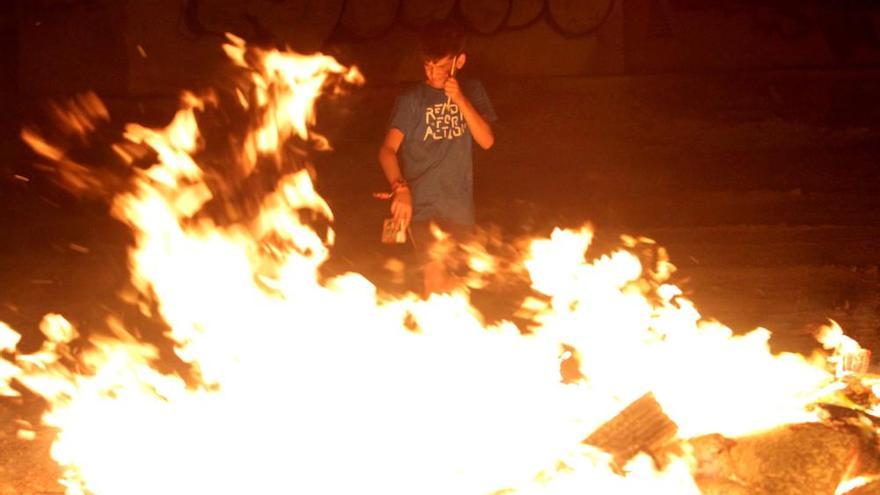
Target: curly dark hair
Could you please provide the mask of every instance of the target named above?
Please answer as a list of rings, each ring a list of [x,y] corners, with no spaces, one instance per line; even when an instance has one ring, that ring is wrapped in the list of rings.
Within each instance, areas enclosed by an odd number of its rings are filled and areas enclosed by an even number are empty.
[[[450,55],[458,55],[464,52],[465,46],[465,31],[457,24],[450,21],[436,21],[428,24],[420,31],[418,45],[420,57],[426,61],[437,60]]]

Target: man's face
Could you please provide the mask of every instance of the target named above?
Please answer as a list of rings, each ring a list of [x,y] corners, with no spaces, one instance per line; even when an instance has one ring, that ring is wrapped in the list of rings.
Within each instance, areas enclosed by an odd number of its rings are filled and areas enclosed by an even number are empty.
[[[450,76],[455,56],[451,55],[448,55],[439,59],[427,61],[424,62],[424,67],[426,78],[428,85],[437,89],[442,89],[446,81]]]

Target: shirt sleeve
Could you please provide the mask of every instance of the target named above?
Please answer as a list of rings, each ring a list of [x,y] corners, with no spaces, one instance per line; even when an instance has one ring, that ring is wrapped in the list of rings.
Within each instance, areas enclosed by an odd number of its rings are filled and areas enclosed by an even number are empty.
[[[466,95],[476,109],[483,117],[487,122],[493,122],[498,119],[497,115],[485,89],[481,82],[477,80],[470,80],[466,88]]]
[[[408,98],[407,95],[399,95],[395,101],[388,127],[389,129],[393,128],[397,128],[405,135],[409,135],[418,123],[416,116],[415,107],[412,98]]]

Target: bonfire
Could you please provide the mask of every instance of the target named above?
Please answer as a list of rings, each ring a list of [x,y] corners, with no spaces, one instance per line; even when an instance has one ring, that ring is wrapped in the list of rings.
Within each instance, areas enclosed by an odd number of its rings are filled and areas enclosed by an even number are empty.
[[[702,315],[672,282],[675,266],[651,239],[625,237],[613,253],[591,255],[592,228],[558,229],[546,238],[534,238],[502,261],[480,244],[464,246],[472,285],[484,287],[501,274],[522,273],[531,285],[514,318],[489,323],[471,303],[468,289],[427,297],[385,292],[359,273],[323,274],[334,240],[331,208],[315,189],[307,151],[331,147],[313,128],[317,97],[363,81],[359,72],[326,56],[253,48],[231,34],[223,47],[238,73],[232,93],[185,93],[175,118],[163,129],[129,124],[114,150],[126,174],[123,184],[112,182],[110,213],[130,228],[135,241],[128,254],[135,306],[165,324],[182,371],[160,365],[160,351],[111,318],[103,331],[83,335],[61,314],[47,313],[40,326],[46,341],[35,353],[18,352],[19,333],[0,323],[0,395],[35,394],[47,403],[40,427],[20,422],[21,438],[52,432],[51,456],[63,472],[59,482],[68,495],[300,493],[306,494],[543,494],[856,493],[869,487],[877,469],[878,384],[868,368],[869,354],[832,322],[816,335],[827,351],[809,356],[770,352],[766,328],[740,334]],[[767,474],[790,460],[773,461],[765,449],[801,440],[808,434],[825,442],[822,474],[796,490]],[[81,191],[107,190],[110,183],[66,154],[61,144],[27,128],[22,136],[65,186]],[[226,140],[228,173],[207,170],[196,159],[211,143],[199,127],[211,110],[231,102],[247,117],[244,132]],[[86,135],[110,115],[98,97],[88,94],[55,109],[68,134]],[[269,176],[273,183],[244,206],[227,192],[246,182],[264,184]]]

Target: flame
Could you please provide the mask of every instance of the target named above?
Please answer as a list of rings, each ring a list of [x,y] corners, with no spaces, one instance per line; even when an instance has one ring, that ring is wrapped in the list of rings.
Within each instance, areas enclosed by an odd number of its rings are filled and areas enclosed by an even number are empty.
[[[835,495],[844,495],[853,491],[870,483],[877,481],[880,477],[876,476],[858,476],[842,483],[835,492]]]
[[[854,373],[863,373],[867,371],[871,352],[861,347],[857,341],[845,335],[837,322],[833,321],[818,330],[817,339],[825,349],[831,350],[833,354],[828,358],[829,362],[835,366],[835,373],[839,376],[845,376]]]
[[[51,455],[63,468],[67,494],[130,495],[165,493],[458,493],[463,494],[698,493],[686,455],[670,455],[661,469],[644,453],[617,467],[609,454],[582,443],[583,439],[645,392],[652,392],[683,438],[712,433],[736,436],[788,423],[818,420],[809,407],[835,378],[824,362],[792,354],[772,355],[765,328],[741,336],[719,323],[706,320],[669,280],[675,268],[659,249],[654,264],[646,266],[636,251],[652,242],[627,237],[618,251],[588,260],[592,229],[555,230],[549,238],[532,240],[521,262],[535,293],[520,308],[532,321],[527,333],[508,321],[487,326],[462,291],[428,298],[384,296],[363,276],[353,273],[323,279],[319,269],[329,256],[333,232],[321,236],[311,227],[313,217],[333,220],[329,205],[316,192],[306,168],[284,175],[262,202],[258,217],[224,226],[199,213],[214,197],[194,156],[206,145],[198,129],[198,114],[217,101],[187,93],[170,125],[160,129],[128,124],[124,138],[154,150],[160,161],[134,174],[130,191],[115,197],[111,213],[131,227],[136,241],[129,254],[132,281],[145,307],[155,305],[180,358],[192,368],[193,379],[157,370],[158,349],[135,338],[115,320],[107,323],[113,337],[92,335],[85,346],[76,329],[60,315],[48,314],[40,327],[47,341],[31,355],[15,351],[20,335],[0,323],[0,395],[16,395],[14,382],[45,398],[51,406],[42,421],[58,431]],[[332,76],[356,83],[361,75],[328,57],[251,49],[231,35],[225,53],[250,76],[235,92],[237,103],[258,115],[240,150],[246,176],[257,169],[260,155],[283,162],[282,145],[294,138],[327,148],[326,139],[314,133],[314,103]],[[499,266],[484,249],[469,247],[470,262],[483,274]],[[580,380],[562,381],[559,363],[576,355]],[[30,133],[25,138],[46,155],[61,155]]]
[[[593,235],[588,229],[579,232],[556,230],[549,240],[534,241],[531,258],[526,261],[535,289],[551,297],[550,305],[535,317],[544,331],[558,334],[559,340],[573,346],[580,354],[580,370],[600,397],[608,397],[607,414],[612,414],[648,390],[653,391],[664,410],[679,426],[684,437],[691,437],[714,432],[732,436],[768,429],[785,423],[816,420],[816,414],[806,411],[806,406],[819,397],[818,391],[833,378],[827,371],[794,354],[772,355],[768,347],[769,331],[760,328],[740,337],[719,323],[703,320],[691,301],[681,296],[680,289],[664,282],[671,270],[661,258],[660,268],[647,274],[638,258],[633,252],[620,250],[588,263],[583,258]],[[658,299],[656,304],[649,304],[648,297]]]
[[[320,95],[328,76],[332,74],[341,75],[344,80],[352,84],[361,84],[364,76],[355,68],[345,68],[330,56],[320,55],[309,56],[288,52],[248,50],[243,39],[227,34],[228,43],[223,46],[226,53],[235,64],[248,70],[252,84],[248,92],[253,95],[253,101],[248,98],[243,90],[239,89],[236,94],[244,108],[256,107],[259,116],[257,125],[247,134],[243,162],[245,175],[250,175],[259,155],[278,153],[283,143],[293,135],[313,143],[319,149],[325,150],[330,148],[326,138],[311,129],[316,121],[314,102]]]

